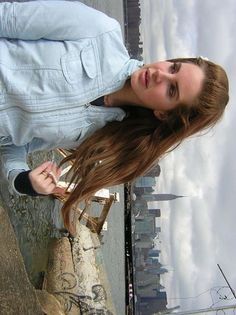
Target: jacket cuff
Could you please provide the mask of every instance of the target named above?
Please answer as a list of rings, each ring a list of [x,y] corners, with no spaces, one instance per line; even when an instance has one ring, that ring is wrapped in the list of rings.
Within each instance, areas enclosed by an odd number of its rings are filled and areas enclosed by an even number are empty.
[[[12,185],[15,192],[21,195],[38,196],[40,195],[33,189],[31,182],[29,178],[29,172],[32,170],[27,170],[29,171],[23,171],[17,174],[14,179],[12,183],[14,185]]]

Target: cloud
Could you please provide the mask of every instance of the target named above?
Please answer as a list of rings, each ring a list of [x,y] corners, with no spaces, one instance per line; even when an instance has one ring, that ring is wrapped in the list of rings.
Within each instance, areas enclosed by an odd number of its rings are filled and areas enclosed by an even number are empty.
[[[151,0],[152,1],[141,2],[142,22],[143,26],[141,30],[142,38],[144,45],[143,49],[144,51],[144,58],[145,62],[149,62],[157,59],[165,59],[166,57],[165,41],[164,34],[162,26],[163,20],[163,12],[164,0],[158,7],[155,5],[155,1]]]
[[[227,1],[227,5],[221,1],[211,0],[206,1],[196,1],[196,15],[198,19],[198,47],[199,51],[203,53],[210,54],[211,58],[218,60],[221,62],[230,54],[233,49],[235,52],[235,29],[236,23],[235,19],[236,9],[236,2],[231,0]]]

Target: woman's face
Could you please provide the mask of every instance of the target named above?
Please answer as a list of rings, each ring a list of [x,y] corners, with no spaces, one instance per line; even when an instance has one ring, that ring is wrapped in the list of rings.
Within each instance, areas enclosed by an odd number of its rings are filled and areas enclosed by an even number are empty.
[[[202,69],[198,66],[191,63],[169,62],[163,61],[147,65],[134,72],[131,77],[131,87],[137,100],[142,106],[153,110],[157,117],[160,113],[174,108],[181,104],[191,105],[201,91],[205,75]]]

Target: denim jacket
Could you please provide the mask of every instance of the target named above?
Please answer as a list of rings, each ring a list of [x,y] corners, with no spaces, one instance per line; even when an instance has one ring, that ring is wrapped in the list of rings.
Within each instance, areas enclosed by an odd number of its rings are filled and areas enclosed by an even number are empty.
[[[29,169],[26,163],[26,155],[32,151],[59,148],[72,148],[78,146],[86,137],[112,120],[122,120],[126,114],[119,108],[96,107],[89,104],[92,100],[120,89],[128,78],[142,63],[130,58],[124,45],[119,23],[105,14],[78,2],[56,1],[33,1],[24,3],[0,3],[0,152],[2,163],[3,173],[11,182],[19,171]]]

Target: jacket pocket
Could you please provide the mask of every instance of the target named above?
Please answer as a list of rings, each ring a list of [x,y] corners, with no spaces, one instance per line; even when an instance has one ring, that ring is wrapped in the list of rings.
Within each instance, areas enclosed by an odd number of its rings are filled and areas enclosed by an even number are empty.
[[[91,134],[93,126],[93,123],[87,123],[89,124],[85,124],[83,127],[79,128],[75,128],[71,133],[71,134],[73,138],[73,142],[79,143],[81,142]]]
[[[87,92],[91,90],[99,87],[100,83],[99,61],[95,55],[94,49],[91,42],[84,47],[80,49],[73,51],[61,57],[61,65],[64,76],[67,82],[72,85],[77,85],[78,89],[82,92]]]
[[[1,136],[0,139],[0,146],[12,145],[12,137],[10,136]]]

